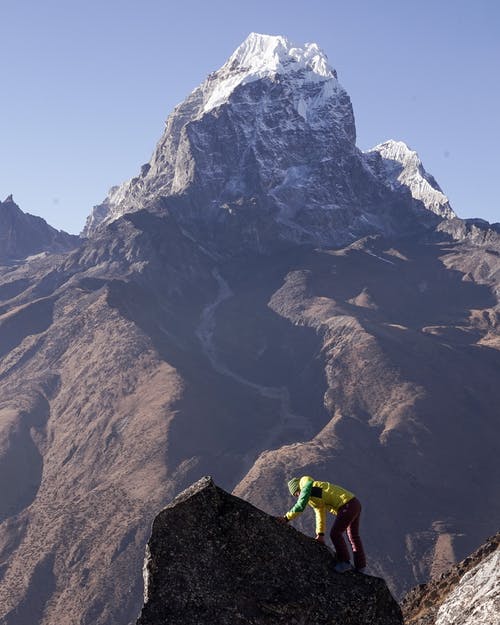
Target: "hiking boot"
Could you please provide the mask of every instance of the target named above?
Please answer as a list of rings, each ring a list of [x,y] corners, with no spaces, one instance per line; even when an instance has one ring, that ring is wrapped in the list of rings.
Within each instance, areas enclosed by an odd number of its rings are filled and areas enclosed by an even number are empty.
[[[353,569],[352,565],[348,562],[338,562],[335,566],[334,568],[335,572],[340,573],[344,573],[348,571]]]

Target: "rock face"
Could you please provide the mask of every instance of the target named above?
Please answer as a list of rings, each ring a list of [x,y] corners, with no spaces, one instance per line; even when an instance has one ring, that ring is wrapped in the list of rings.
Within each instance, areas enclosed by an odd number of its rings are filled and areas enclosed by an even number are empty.
[[[453,567],[437,579],[416,588],[406,595],[402,603],[405,625],[497,625],[500,613],[500,533],[497,533],[473,554]]]
[[[403,142],[388,141],[377,146],[366,153],[366,161],[373,167],[373,171],[385,185],[394,190],[398,189],[409,189],[417,208],[419,204],[435,214],[448,219],[452,219],[456,216],[452,209],[448,200],[433,177],[426,172],[418,155]]]
[[[4,202],[0,202],[0,262],[6,262],[20,259],[43,252],[66,252],[78,246],[81,241],[78,237],[57,230],[48,225],[42,218],[23,213],[19,207],[13,200],[11,195]]]
[[[156,517],[148,547],[148,554],[145,564],[145,605],[136,625],[159,625],[165,623],[173,625],[248,625],[313,623],[317,625],[397,625],[403,622],[399,607],[390,594],[383,580],[351,572],[341,575],[333,572],[334,558],[328,549],[293,529],[279,524],[275,519],[240,499],[230,495],[214,485],[210,478],[204,478],[180,495]]]

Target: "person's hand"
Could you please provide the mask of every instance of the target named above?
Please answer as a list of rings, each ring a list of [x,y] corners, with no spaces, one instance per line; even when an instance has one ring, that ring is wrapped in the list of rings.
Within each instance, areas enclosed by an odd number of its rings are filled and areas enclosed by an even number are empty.
[[[322,544],[325,544],[325,539],[323,535],[316,534],[316,540]]]
[[[276,517],[275,517],[277,521],[281,523],[282,524],[286,524],[288,523],[288,519],[284,516],[278,516]]]

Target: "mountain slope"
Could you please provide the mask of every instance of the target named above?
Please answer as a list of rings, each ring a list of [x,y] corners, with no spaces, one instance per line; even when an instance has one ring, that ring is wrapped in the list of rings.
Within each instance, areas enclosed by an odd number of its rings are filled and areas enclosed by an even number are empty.
[[[170,336],[168,318],[182,310],[182,324],[196,313],[196,302],[203,292],[203,274],[210,287],[211,278],[196,252],[196,247],[170,227],[139,213],[115,226],[96,245],[89,242],[54,268],[41,267],[28,286],[7,304],[9,311],[0,318],[1,340],[16,327],[15,343],[1,361],[0,382],[2,389],[2,483],[1,536],[3,570],[0,590],[6,623],[39,622],[126,622],[139,610],[141,551],[148,532],[148,519],[167,494],[165,455],[170,424],[175,415],[174,407],[182,393],[183,380],[175,364],[169,364],[164,353],[179,351],[176,335]],[[188,293],[189,304],[182,296],[183,281],[191,270],[197,274],[197,293]],[[27,319],[27,311],[43,304],[46,311],[41,326],[38,313]],[[148,284],[155,261],[159,265],[153,285]],[[23,323],[15,321],[24,314]]]
[[[37,623],[64,622],[64,614],[87,623],[131,623],[140,606],[142,553],[152,515],[175,492],[209,469],[221,484],[270,513],[281,514],[291,505],[284,482],[291,473],[308,473],[344,484],[358,494],[364,505],[363,530],[371,571],[384,576],[397,594],[471,551],[491,529],[491,519],[496,518],[495,485],[498,481],[496,457],[499,353],[498,304],[491,291],[452,267],[471,259],[463,244],[368,240],[344,250],[279,252],[270,258],[254,257],[238,263],[216,264],[169,220],[138,212],[112,223],[101,238],[89,241],[57,268],[31,276],[34,283],[3,305],[0,329],[10,332],[19,315],[26,315],[14,344],[2,360],[2,503],[2,600],[8,624],[21,623],[39,605]],[[488,508],[487,516],[467,514],[460,493],[474,490]],[[300,527],[311,534],[313,522],[306,513]]]

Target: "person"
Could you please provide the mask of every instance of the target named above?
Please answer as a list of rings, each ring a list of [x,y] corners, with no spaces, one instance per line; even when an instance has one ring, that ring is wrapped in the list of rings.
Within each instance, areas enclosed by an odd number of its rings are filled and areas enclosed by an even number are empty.
[[[293,519],[303,512],[307,504],[314,509],[316,524],[316,540],[324,544],[324,537],[326,526],[326,511],[336,515],[330,534],[337,556],[336,571],[342,573],[353,568],[350,562],[350,554],[343,535],[346,532],[353,551],[354,567],[358,572],[364,572],[366,565],[366,558],[359,532],[361,509],[361,504],[354,494],[340,486],[328,482],[316,481],[311,476],[304,476],[300,478],[294,477],[288,481],[288,487],[291,494],[298,499],[294,506],[282,517],[277,517],[282,523],[286,523]]]

